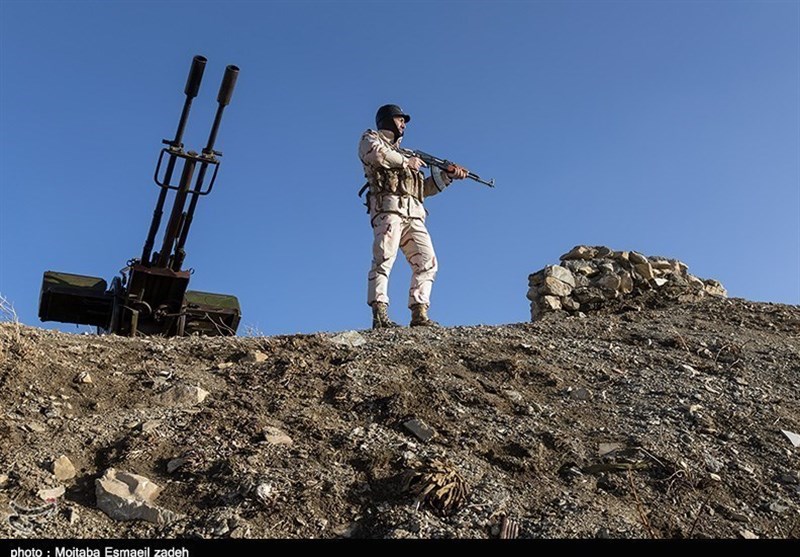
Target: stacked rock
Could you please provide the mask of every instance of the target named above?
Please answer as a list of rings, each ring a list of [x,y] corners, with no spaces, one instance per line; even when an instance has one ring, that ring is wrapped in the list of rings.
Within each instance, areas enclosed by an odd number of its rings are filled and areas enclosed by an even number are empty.
[[[573,313],[595,310],[641,296],[657,297],[672,302],[683,302],[696,301],[705,296],[727,297],[727,290],[716,280],[699,278],[688,273],[688,266],[681,261],[655,256],[646,256],[634,251],[616,251],[604,246],[591,246],[579,245],[560,257],[561,265],[551,265],[530,275],[527,297],[531,302],[531,317],[533,321],[547,313],[558,311]]]

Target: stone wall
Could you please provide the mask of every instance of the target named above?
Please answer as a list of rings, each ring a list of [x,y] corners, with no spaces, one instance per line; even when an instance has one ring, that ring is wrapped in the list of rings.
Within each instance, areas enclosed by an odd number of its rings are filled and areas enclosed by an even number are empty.
[[[634,251],[616,251],[604,246],[591,246],[579,245],[560,257],[560,264],[548,266],[530,275],[527,297],[531,303],[531,320],[536,320],[546,313],[561,311],[576,314],[581,312],[620,308],[639,309],[644,305],[659,305],[695,301],[707,296],[727,297],[727,291],[718,281],[711,279],[702,279],[690,274],[687,265],[680,261],[656,256],[646,256]]]

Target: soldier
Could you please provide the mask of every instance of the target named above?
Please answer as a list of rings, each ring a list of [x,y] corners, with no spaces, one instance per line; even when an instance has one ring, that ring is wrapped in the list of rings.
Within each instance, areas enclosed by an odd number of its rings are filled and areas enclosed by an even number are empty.
[[[397,105],[388,104],[380,107],[376,115],[376,130],[369,129],[362,135],[359,145],[359,157],[363,165],[368,189],[366,203],[374,236],[372,265],[368,275],[368,304],[372,307],[373,329],[399,326],[388,317],[388,289],[389,275],[396,258],[398,247],[402,250],[412,269],[411,285],[409,290],[408,305],[412,313],[410,326],[439,326],[428,315],[431,290],[438,266],[431,239],[425,225],[426,211],[423,205],[424,198],[440,192],[455,179],[467,178],[468,170],[454,164],[445,171],[435,168],[431,169],[432,175],[426,179],[420,169],[425,165],[420,158],[404,154],[400,149],[400,144],[410,117]]]

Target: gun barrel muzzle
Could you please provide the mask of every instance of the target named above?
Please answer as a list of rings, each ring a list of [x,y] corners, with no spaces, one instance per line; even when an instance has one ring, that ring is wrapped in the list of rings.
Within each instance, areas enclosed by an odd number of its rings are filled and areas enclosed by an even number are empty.
[[[226,69],[217,99],[221,106],[227,106],[230,102],[239,71],[238,67],[234,65],[228,65]]]
[[[188,97],[193,98],[197,96],[207,60],[204,56],[198,55],[193,58],[192,64],[185,88],[185,93]]]

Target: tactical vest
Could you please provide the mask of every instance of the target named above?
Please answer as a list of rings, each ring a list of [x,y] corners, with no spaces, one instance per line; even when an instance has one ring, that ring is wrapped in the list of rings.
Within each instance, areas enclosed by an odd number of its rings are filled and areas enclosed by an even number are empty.
[[[422,202],[424,195],[424,178],[421,172],[408,168],[387,168],[373,168],[366,176],[367,182],[359,192],[360,197],[365,190],[369,189],[365,202],[368,209],[370,196],[375,196],[380,207],[382,203],[382,199],[385,195],[410,196]]]
[[[408,168],[377,168],[369,181],[371,194],[378,196],[389,194],[402,196],[407,195],[411,196],[422,202],[423,198],[424,177],[421,172]]]

